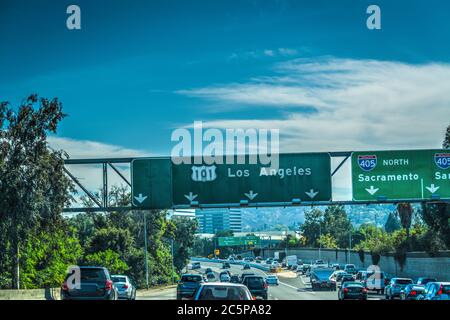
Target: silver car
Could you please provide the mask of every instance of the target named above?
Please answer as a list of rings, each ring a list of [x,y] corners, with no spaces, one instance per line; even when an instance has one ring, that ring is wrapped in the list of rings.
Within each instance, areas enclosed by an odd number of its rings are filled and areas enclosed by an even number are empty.
[[[116,288],[118,293],[118,298],[120,299],[135,300],[136,298],[136,289],[128,277],[129,276],[123,275],[112,275],[111,278],[112,278],[113,284]]]

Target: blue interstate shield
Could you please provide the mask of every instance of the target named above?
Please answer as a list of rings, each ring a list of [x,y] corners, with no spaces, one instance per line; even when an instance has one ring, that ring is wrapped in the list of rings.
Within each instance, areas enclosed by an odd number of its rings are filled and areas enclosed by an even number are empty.
[[[370,171],[372,170],[376,167],[377,163],[377,156],[375,155],[358,155],[357,161],[360,168],[365,171]]]
[[[448,169],[450,166],[450,153],[436,153],[434,156],[434,160],[436,165],[441,169]]]

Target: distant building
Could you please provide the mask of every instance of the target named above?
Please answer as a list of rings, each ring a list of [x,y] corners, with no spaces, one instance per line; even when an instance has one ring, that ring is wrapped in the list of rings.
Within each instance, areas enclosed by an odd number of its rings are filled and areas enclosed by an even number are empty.
[[[242,214],[240,210],[232,209],[196,209],[195,213],[196,219],[197,217],[199,227],[197,233],[203,233],[212,234],[218,232],[216,231],[230,230],[234,232],[242,232]]]

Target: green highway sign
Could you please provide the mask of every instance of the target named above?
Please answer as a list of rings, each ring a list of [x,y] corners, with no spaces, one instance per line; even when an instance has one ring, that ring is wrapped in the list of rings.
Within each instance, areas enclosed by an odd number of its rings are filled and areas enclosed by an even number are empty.
[[[278,168],[274,169],[261,164],[248,164],[248,158],[244,164],[224,164],[215,164],[211,165],[201,164],[181,164],[172,166],[173,188],[173,201],[175,205],[189,204],[193,201],[198,201],[199,204],[239,204],[243,201],[250,203],[262,205],[266,203],[277,203],[286,202],[291,203],[294,198],[303,201],[331,201],[331,162],[329,153],[312,153],[310,154],[280,154]]]
[[[372,200],[395,200],[446,199],[450,198],[450,150],[406,150],[402,151],[395,151],[353,152],[351,158],[353,196],[353,200],[369,201]]]
[[[239,164],[236,156],[230,165],[223,159],[224,164],[207,164],[201,161],[197,162],[192,158],[188,158],[190,163],[174,164],[170,158],[160,159],[137,159],[132,162],[132,194],[133,206],[140,208],[153,209],[169,208],[179,205],[192,205],[196,204],[214,206],[225,206],[231,204],[242,204],[248,203],[262,206],[267,203],[290,203],[294,200],[304,202],[331,201],[331,159],[329,153],[306,153],[304,154],[280,154],[278,168],[272,168],[259,162],[251,164],[249,156],[245,156],[244,164]]]
[[[222,247],[231,246],[256,246],[260,245],[261,241],[259,237],[255,236],[246,236],[244,237],[219,237],[218,240],[218,245]]]
[[[172,164],[170,158],[146,158],[142,159],[136,159],[131,162],[132,205],[135,207],[144,209],[164,209],[172,207],[172,185],[171,174]]]

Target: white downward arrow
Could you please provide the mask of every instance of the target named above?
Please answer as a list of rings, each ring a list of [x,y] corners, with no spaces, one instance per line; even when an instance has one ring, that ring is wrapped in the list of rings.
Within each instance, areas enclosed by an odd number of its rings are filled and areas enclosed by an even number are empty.
[[[140,196],[136,196],[134,197],[140,204],[147,199],[147,196],[143,196],[140,192],[139,195]]]
[[[374,186],[370,186],[370,188],[366,188],[365,190],[370,194],[373,195],[380,189],[376,188],[372,187]]]
[[[432,183],[430,187],[426,187],[426,189],[427,189],[433,194],[441,187],[437,186],[436,186],[433,184]]]
[[[254,193],[253,190],[250,190],[249,193],[244,193],[246,197],[247,197],[251,200],[253,200],[258,194],[259,193]]]
[[[306,194],[312,199],[320,192],[316,191],[318,192],[314,192],[314,189],[310,189],[310,190],[309,192],[305,192],[305,194]]]
[[[183,195],[191,202],[196,198],[197,198],[198,195],[194,195],[191,191],[188,195]]]

